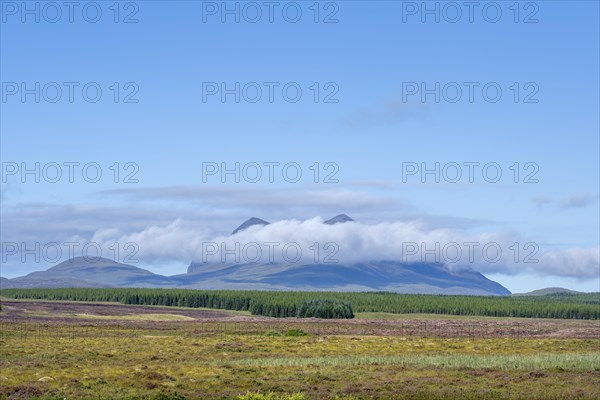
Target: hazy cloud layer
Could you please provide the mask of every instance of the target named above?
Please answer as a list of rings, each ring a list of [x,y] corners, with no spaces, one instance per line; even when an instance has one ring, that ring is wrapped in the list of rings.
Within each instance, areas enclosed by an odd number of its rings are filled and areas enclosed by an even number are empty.
[[[376,210],[382,207],[409,208],[406,204],[396,198],[378,196],[364,192],[340,188],[302,188],[290,187],[274,189],[257,186],[239,186],[234,188],[223,185],[208,185],[204,186],[178,186],[155,188],[120,189],[103,192],[107,194],[125,196],[129,198],[147,201],[184,200],[198,204],[225,205],[238,209],[265,210],[272,206],[277,206],[277,209],[288,213],[295,210],[305,210],[320,209],[322,213],[330,211],[337,212],[342,207],[349,212],[361,210]]]
[[[560,204],[560,208],[562,209],[577,208],[581,208],[593,203],[597,202],[599,198],[598,194],[594,195],[587,193],[581,193],[579,194],[574,194],[568,197],[561,200]]]
[[[600,266],[598,247],[560,249],[538,246],[533,238],[525,238],[514,232],[497,230],[489,221],[424,214],[401,199],[366,193],[346,188],[315,188],[295,187],[284,190],[268,190],[258,187],[232,187],[218,186],[182,186],[112,190],[102,193],[101,199],[125,198],[127,204],[109,205],[59,205],[47,203],[16,204],[2,207],[2,242],[39,243],[74,241],[81,243],[99,243],[104,250],[103,255],[111,256],[116,241],[121,249],[128,243],[135,243],[137,265],[197,261],[221,262],[224,253],[226,262],[235,262],[236,254],[241,262],[253,261],[260,251],[260,257],[255,261],[302,262],[356,262],[380,260],[443,262],[451,268],[470,268],[485,273],[518,274],[526,271],[546,275],[583,278],[597,278]],[[232,237],[229,233],[252,215],[273,222],[264,228],[251,228]],[[321,222],[340,213],[346,213],[360,222],[326,226]],[[564,202],[566,207],[582,206],[594,200],[594,196],[584,196]],[[480,233],[471,233],[474,227]]]
[[[358,129],[363,129],[375,127],[382,125],[394,124],[410,118],[426,118],[428,110],[427,105],[421,102],[414,103],[408,102],[403,102],[401,98],[396,96],[391,96],[376,103],[365,106],[357,110],[350,115],[346,116],[341,119],[341,123],[345,128]]]
[[[582,208],[587,206],[598,202],[600,198],[600,194],[582,193],[575,193],[563,198],[557,202],[559,210],[566,210],[574,208]],[[546,195],[538,195],[532,199],[533,203],[540,209],[548,205],[555,203],[552,198]]]
[[[322,188],[318,190],[295,187],[277,191],[272,188],[208,186],[175,186],[171,187],[126,189],[107,191],[97,194],[98,202],[85,204],[55,204],[48,202],[4,204],[1,211],[2,224],[0,230],[3,241],[26,243],[44,243],[68,240],[72,238],[90,238],[98,231],[110,230],[126,235],[144,231],[148,227],[166,227],[178,220],[185,221],[185,225],[197,232],[206,232],[205,238],[228,233],[249,217],[255,216],[271,221],[293,218],[305,220],[319,214],[328,219],[340,213],[346,213],[365,223],[375,223],[385,221],[418,221],[430,228],[450,226],[461,229],[489,225],[490,221],[440,215],[429,215],[420,211],[401,199],[393,197],[379,196],[350,189]],[[115,205],[110,200],[118,200]]]

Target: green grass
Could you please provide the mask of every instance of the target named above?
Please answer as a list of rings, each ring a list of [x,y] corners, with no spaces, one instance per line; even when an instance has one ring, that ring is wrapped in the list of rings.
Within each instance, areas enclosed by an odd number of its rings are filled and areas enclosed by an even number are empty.
[[[383,329],[370,334],[355,328],[362,325],[377,327],[392,324],[385,321],[264,320],[247,322],[242,318],[182,322],[177,315],[168,313],[175,308],[162,307],[149,314],[106,316],[75,315],[63,320],[35,312],[16,324],[0,316],[0,399],[27,398],[48,400],[85,398],[92,399],[180,400],[185,399],[222,400],[365,400],[369,399],[436,400],[532,400],[599,399],[600,393],[600,339],[458,337],[454,338],[399,336]],[[597,321],[546,321],[542,324],[564,332],[583,324],[594,330]],[[436,315],[399,315],[379,313],[368,317],[440,318]],[[59,317],[69,315],[58,307],[53,307]],[[320,333],[314,326],[329,327]],[[123,306],[116,304],[114,314]],[[457,317],[467,323],[469,318]],[[535,326],[542,321],[530,321]]]
[[[278,395],[271,392],[266,394],[256,393],[250,393],[243,395],[238,396],[238,400],[305,400],[305,396],[301,393],[296,393],[288,395],[286,394],[282,395]]]
[[[237,399],[239,395],[258,396],[246,398],[284,399],[291,394],[302,393],[306,399],[369,398],[444,399],[548,399],[571,398],[576,391],[581,399],[595,399],[599,393],[600,369],[600,339],[453,339],[358,335],[286,336],[285,331],[269,335],[266,328],[261,334],[197,333],[200,323],[179,324],[175,321],[163,321],[155,328],[138,329],[135,325],[121,327],[118,337],[80,337],[88,323],[83,319],[74,326],[48,326],[48,329],[64,329],[75,334],[71,337],[35,336],[35,324],[20,324],[26,333],[0,335],[0,398],[18,397],[15,393],[37,393],[41,398],[148,399],[188,398],[217,399]],[[39,380],[45,377],[53,378],[45,382]],[[296,328],[302,331],[303,323]]]
[[[558,369],[562,371],[582,371],[591,370],[600,371],[600,352],[598,353],[580,353],[558,354],[553,353],[529,355],[473,355],[461,354],[431,355],[349,356],[330,357],[260,358],[244,359],[236,361],[237,364],[264,367],[331,366],[388,365],[423,368],[431,367],[436,368],[485,368],[502,370],[527,369]]]

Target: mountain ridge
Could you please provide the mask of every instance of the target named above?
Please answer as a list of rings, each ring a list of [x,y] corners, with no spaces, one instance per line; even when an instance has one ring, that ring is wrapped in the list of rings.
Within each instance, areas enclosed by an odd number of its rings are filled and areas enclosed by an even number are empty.
[[[0,288],[19,287],[139,287],[162,288],[211,289],[302,290],[354,291],[388,291],[402,293],[493,295],[511,295],[509,290],[478,272],[469,270],[451,270],[441,263],[407,262],[387,260],[347,263],[211,263],[191,261],[185,274],[166,276],[153,273],[145,269],[103,258],[92,260],[78,257],[60,263],[44,271],[37,271],[18,278],[0,280]],[[231,235],[257,225],[265,226],[271,223],[253,216],[236,228]],[[355,221],[346,214],[340,214],[322,223],[329,225],[336,225]]]

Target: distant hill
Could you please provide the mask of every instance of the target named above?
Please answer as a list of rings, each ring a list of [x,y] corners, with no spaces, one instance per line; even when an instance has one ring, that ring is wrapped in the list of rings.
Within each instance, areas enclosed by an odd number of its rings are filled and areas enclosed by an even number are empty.
[[[574,291],[569,289],[557,287],[546,288],[540,289],[525,293],[515,293],[511,296],[540,296],[558,294],[564,293],[575,294],[583,294],[583,292]]]
[[[135,286],[137,279],[158,276],[147,270],[130,265],[116,262],[105,258],[93,259],[81,257],[77,257],[63,262],[45,271],[36,271],[22,277],[0,281],[2,288],[51,287],[118,287]]]
[[[171,276],[158,275],[144,269],[106,259],[91,260],[78,257],[61,263],[45,271],[37,271],[22,277],[0,281],[0,287],[6,288],[55,287],[133,287],[207,289],[266,290],[329,291],[386,291],[399,293],[465,295],[510,295],[510,291],[498,283],[490,280],[478,272],[469,270],[450,270],[443,263],[403,262],[391,260],[376,260],[358,263],[305,264],[283,263],[211,263],[191,262],[186,274]],[[253,216],[233,231],[232,235],[254,226],[267,226],[269,222]],[[323,222],[329,226],[355,221],[344,213]]]

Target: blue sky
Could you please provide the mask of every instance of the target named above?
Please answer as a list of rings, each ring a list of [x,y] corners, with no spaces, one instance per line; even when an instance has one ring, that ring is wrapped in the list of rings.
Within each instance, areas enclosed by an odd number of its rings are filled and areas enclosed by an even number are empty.
[[[476,2],[471,21],[463,2],[427,2],[439,15],[423,13],[423,2],[377,1],[299,2],[274,2],[272,23],[265,2],[227,2],[226,8],[240,10],[239,16],[223,13],[224,2],[178,1],[120,2],[116,16],[114,2],[79,2],[69,22],[69,10],[62,6],[60,19],[52,2],[26,2],[33,14],[23,13],[23,3],[2,1],[1,70],[2,243],[39,243],[139,238],[139,265],[164,274],[182,273],[191,260],[189,253],[159,252],[148,234],[182,221],[187,235],[207,238],[226,234],[252,215],[271,221],[333,216],[345,212],[364,225],[419,222],[424,233],[452,229],[454,237],[501,237],[521,243],[537,243],[542,263],[535,265],[471,265],[515,292],[553,285],[588,291],[599,290],[599,73],[599,5],[593,1],[492,2]],[[229,165],[267,162],[296,163],[303,173],[299,182],[291,183],[276,173],[274,181],[235,182],[231,176],[202,178],[203,162]],[[12,277],[53,265],[3,254],[2,276]],[[457,183],[418,174],[402,177],[409,165],[433,169],[438,162],[441,170],[459,165],[464,176]],[[88,163],[103,173],[95,184],[78,169]],[[503,174],[496,184],[480,171],[486,163]],[[53,184],[41,171],[52,172],[53,162],[61,166],[62,178]],[[221,99],[220,85],[233,89],[240,86],[238,103],[232,93]],[[21,176],[21,167],[33,168],[40,163],[40,183],[33,174]],[[478,163],[472,183],[465,176],[469,162]],[[166,230],[164,242],[189,237]],[[324,175],[335,170],[338,183],[323,183]],[[66,162],[76,167],[73,182],[68,181]],[[439,83],[439,90],[421,98],[421,86],[434,92]],[[34,91],[22,99],[22,84]],[[316,162],[321,173],[316,184],[313,177]],[[262,89],[262,97],[254,103],[256,86]],[[103,91],[97,102],[91,102],[98,87]],[[297,87],[303,91],[297,102],[292,102]],[[268,87],[274,87],[273,100],[269,102]],[[220,92],[208,94],[215,82]],[[263,15],[252,23],[257,8]],[[493,102],[497,87],[503,93]],[[462,17],[454,19],[458,4]]]

